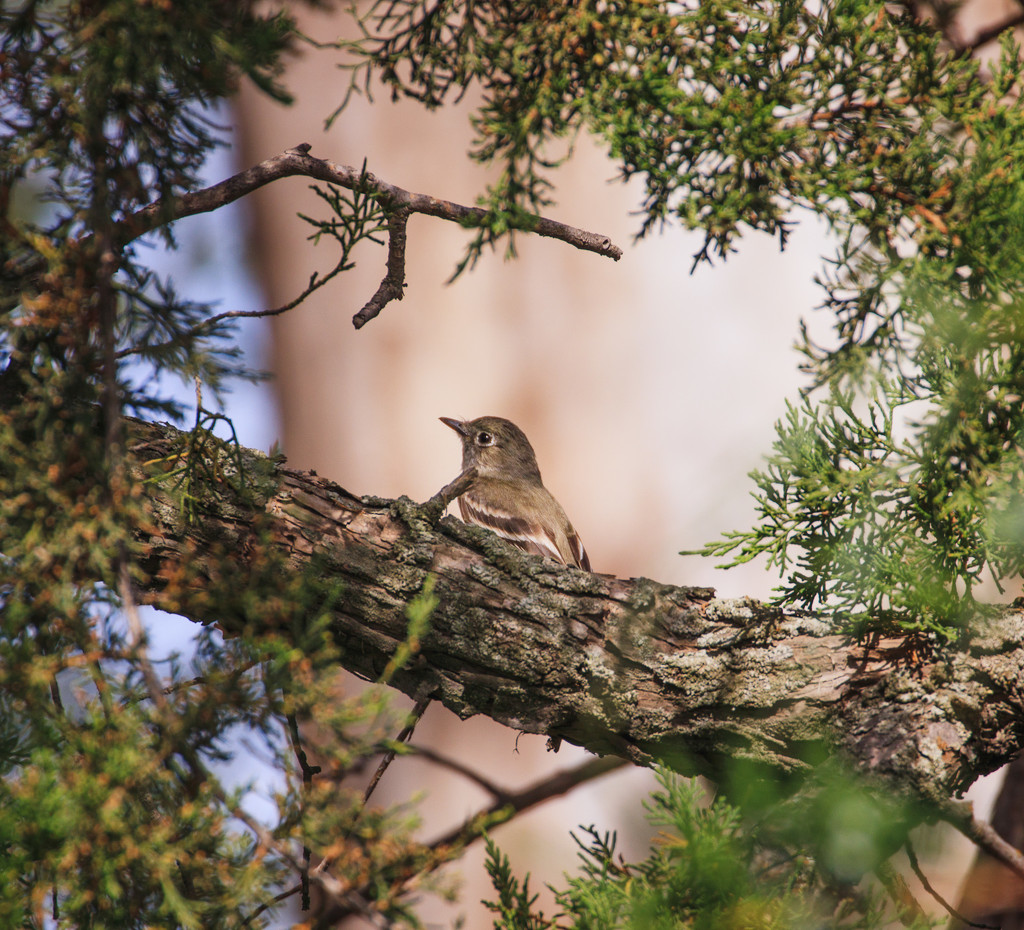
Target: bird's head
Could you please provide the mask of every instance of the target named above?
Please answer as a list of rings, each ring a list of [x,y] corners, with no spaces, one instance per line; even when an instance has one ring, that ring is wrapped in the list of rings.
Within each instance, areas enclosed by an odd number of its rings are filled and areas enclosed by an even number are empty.
[[[540,483],[540,474],[533,448],[523,431],[510,421],[500,417],[487,416],[468,421],[464,421],[442,416],[441,421],[458,433],[462,441],[463,453],[463,469],[475,466],[480,476],[534,479]]]

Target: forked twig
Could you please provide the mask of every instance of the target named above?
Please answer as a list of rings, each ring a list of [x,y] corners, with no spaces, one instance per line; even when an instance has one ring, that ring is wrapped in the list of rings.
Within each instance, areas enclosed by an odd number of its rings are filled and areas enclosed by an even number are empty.
[[[291,176],[305,176],[354,191],[376,194],[389,213],[389,251],[386,274],[377,292],[353,318],[354,327],[359,328],[378,314],[389,301],[401,298],[403,292],[406,225],[409,214],[418,213],[471,227],[483,225],[489,216],[486,210],[410,191],[387,182],[366,171],[309,155],[310,145],[304,142],[210,187],[166,200],[159,200],[139,210],[116,225],[119,243],[122,247],[154,229],[185,217],[216,210],[274,181]],[[540,215],[526,215],[510,222],[510,228],[560,240],[576,248],[619,260],[623,252],[605,235],[586,231]],[[261,315],[256,312],[243,315]]]

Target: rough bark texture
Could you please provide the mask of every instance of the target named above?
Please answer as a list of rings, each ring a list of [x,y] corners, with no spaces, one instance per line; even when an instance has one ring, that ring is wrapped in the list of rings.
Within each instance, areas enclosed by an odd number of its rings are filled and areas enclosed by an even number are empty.
[[[149,483],[155,522],[142,540],[148,599],[155,605],[233,630],[244,618],[193,583],[179,583],[185,566],[213,571],[208,584],[233,589],[241,598],[270,546],[287,555],[289,570],[333,593],[330,608],[345,668],[369,678],[377,678],[406,635],[405,606],[433,574],[439,602],[417,656],[392,682],[407,694],[435,699],[464,717],[480,713],[520,730],[557,736],[600,754],[618,754],[642,764],[661,759],[682,772],[719,775],[725,762],[741,757],[783,772],[803,769],[823,748],[843,750],[863,771],[940,800],[1013,757],[1024,732],[1024,617],[1015,609],[980,624],[970,641],[937,657],[914,651],[898,637],[865,645],[851,642],[809,613],[779,610],[749,599],[719,600],[711,589],[681,587],[583,572],[513,550],[494,535],[449,517],[436,522],[439,507],[353,496],[330,481],[245,451],[248,497],[238,496],[227,479],[216,496],[206,495],[191,523],[157,481]],[[136,426],[134,452],[139,463],[182,451],[183,435],[168,427]],[[226,547],[234,553],[234,578],[211,566]]]

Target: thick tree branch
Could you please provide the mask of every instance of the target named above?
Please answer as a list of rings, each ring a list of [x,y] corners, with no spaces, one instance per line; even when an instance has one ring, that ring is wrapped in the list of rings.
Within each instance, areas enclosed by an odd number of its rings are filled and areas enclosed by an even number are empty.
[[[256,496],[235,496],[226,481],[218,496],[202,501],[198,522],[184,526],[178,506],[151,481],[155,522],[143,541],[149,600],[159,607],[229,629],[241,625],[244,591],[265,567],[267,542],[313,585],[322,585],[346,668],[369,678],[377,678],[406,634],[405,606],[432,574],[439,602],[417,658],[392,679],[395,686],[419,699],[434,698],[465,718],[480,713],[520,730],[557,736],[601,754],[614,754],[641,764],[661,760],[680,771],[720,777],[733,759],[744,759],[777,771],[803,771],[822,747],[845,753],[863,772],[935,800],[946,799],[1007,760],[1020,748],[1024,722],[1024,617],[1018,609],[981,621],[969,642],[926,658],[897,638],[854,644],[811,614],[773,608],[749,599],[721,600],[711,591],[587,573],[517,552],[490,533],[449,518],[435,525],[436,507],[419,507],[408,500],[358,499],[327,479],[272,464],[257,453],[245,453]],[[135,461],[153,460],[182,448],[181,434],[165,426],[138,426],[135,435]],[[216,597],[184,577],[207,566]],[[230,550],[238,577],[224,578],[223,552]]]

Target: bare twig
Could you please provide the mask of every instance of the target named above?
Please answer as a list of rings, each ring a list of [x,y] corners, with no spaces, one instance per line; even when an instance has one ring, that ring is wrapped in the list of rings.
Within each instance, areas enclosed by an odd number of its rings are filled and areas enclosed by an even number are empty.
[[[411,738],[417,724],[422,717],[431,700],[427,697],[417,701],[411,712],[407,723],[395,738],[397,742],[406,742]],[[364,793],[363,802],[364,807],[375,790],[383,775],[396,756],[396,749],[391,749],[385,753]],[[311,874],[315,876],[328,869],[333,860],[328,857],[324,857],[313,870]]]
[[[978,820],[973,814],[973,808],[970,802],[949,801],[942,809],[941,817],[997,860],[1001,862],[1024,880],[1024,854],[998,834],[990,824]]]
[[[567,793],[583,783],[630,765],[628,761],[619,757],[606,756],[593,758],[571,769],[561,771],[517,792],[502,791],[492,804],[464,822],[461,826],[440,837],[430,845],[433,849],[459,842],[468,845],[480,837],[473,827],[484,819],[507,809],[513,814],[518,814],[534,806]]]
[[[511,796],[507,791],[468,766],[458,761],[445,756],[426,746],[416,746],[413,753],[433,763],[448,769],[475,783],[495,799],[504,803],[508,802]]]
[[[267,850],[272,850],[293,868],[300,875],[304,873],[303,864],[285,844],[277,841],[262,824],[237,805],[232,805],[222,791],[217,790],[215,794],[233,817],[245,825],[255,836],[260,846]],[[349,891],[342,882],[328,874],[310,873],[310,877],[314,879],[324,892],[336,901],[352,905]],[[275,897],[275,902],[290,896],[295,891],[290,889]],[[256,915],[250,915],[250,921]]]
[[[300,767],[304,789],[307,791],[311,789],[314,776],[322,771],[321,766],[309,764],[307,755],[303,746],[295,714],[288,714],[287,719],[292,747]],[[302,911],[308,911],[310,907],[309,878],[309,866],[311,855],[310,847],[303,845],[303,867],[301,875],[301,888],[302,894],[301,907]]]
[[[306,176],[354,191],[377,194],[389,213],[389,249],[387,273],[377,292],[352,319],[357,329],[376,316],[391,299],[401,299],[404,282],[404,260],[406,225],[409,214],[418,213],[471,227],[481,225],[487,221],[488,211],[406,190],[382,180],[369,172],[308,155],[310,146],[304,142],[210,187],[166,200],[159,200],[139,210],[116,226],[121,247],[159,227],[185,217],[218,209],[274,181],[291,176]],[[538,215],[528,215],[510,223],[510,228],[560,240],[576,248],[619,260],[623,253],[607,236],[587,231]],[[291,308],[287,306],[274,311],[233,314],[242,316],[271,315]],[[217,319],[222,319],[231,314],[221,314]]]
[[[450,503],[466,491],[477,476],[475,465],[464,470],[452,481],[440,490],[423,505],[435,521],[439,519]]]
[[[408,722],[396,737],[396,742],[403,743],[408,741],[411,737],[417,724],[423,715],[430,702],[429,698],[418,700],[411,712]],[[384,755],[375,773],[364,792],[363,803],[366,804],[378,785],[382,776],[396,756],[397,749],[390,749]]]
[[[407,237],[407,224],[409,213],[408,208],[402,208],[388,215],[388,253],[386,274],[374,295],[353,318],[353,326],[358,329],[377,316],[390,300],[400,300],[404,297],[405,275],[405,257]]]
[[[292,746],[299,764],[304,785],[311,786],[313,777],[321,772],[322,768],[318,765],[310,765],[304,748],[301,742],[301,738],[295,714],[288,714],[287,718]]]
[[[949,915],[967,926],[981,928],[985,930],[1000,930],[995,926],[973,922],[955,910],[932,886],[919,865],[912,843],[908,838],[904,844],[910,865],[916,876],[926,891]]]
[[[343,271],[352,267],[343,256],[329,272],[321,276],[315,271],[310,277],[307,287],[293,299],[278,307],[259,310],[236,310],[221,312],[198,323],[174,339],[152,346],[135,346],[121,350],[116,354],[118,359],[147,351],[156,352],[167,349],[208,332],[217,324],[228,319],[258,318],[277,316],[292,310]]]
[[[302,886],[297,885],[281,892],[269,900],[260,905],[244,920],[242,925],[245,926],[250,924],[265,912],[298,893]]]
[[[138,211],[121,223],[122,244],[126,244],[158,227],[185,217],[218,209],[274,181],[291,176],[307,176],[351,190],[378,193],[391,210],[405,209],[409,213],[418,213],[468,226],[478,225],[486,219],[488,211],[478,207],[470,207],[424,194],[412,192],[377,178],[375,174],[308,155],[308,145],[304,144],[279,154],[210,187],[165,201],[159,200]],[[560,240],[577,248],[618,260],[623,253],[607,236],[586,231],[542,216],[529,215],[516,225],[516,229]]]
[[[432,842],[429,848],[435,852],[454,845],[464,849],[482,837],[481,824],[485,824],[492,815],[508,810],[511,817],[543,802],[562,795],[586,782],[602,776],[629,764],[626,760],[616,757],[594,757],[572,769],[559,772],[517,792],[494,789],[500,795],[500,799],[468,819],[460,826]],[[338,921],[357,912],[358,908],[349,905],[348,909],[334,911],[330,913],[331,920]],[[449,857],[439,856],[426,870],[432,871],[447,861]],[[425,872],[421,869],[398,877],[399,881]],[[357,889],[356,897],[365,897],[362,889]],[[473,779],[482,784],[482,778],[478,776]]]
[[[54,676],[50,683],[50,694],[58,713],[63,714],[64,712],[64,706],[60,691],[58,679]]]

